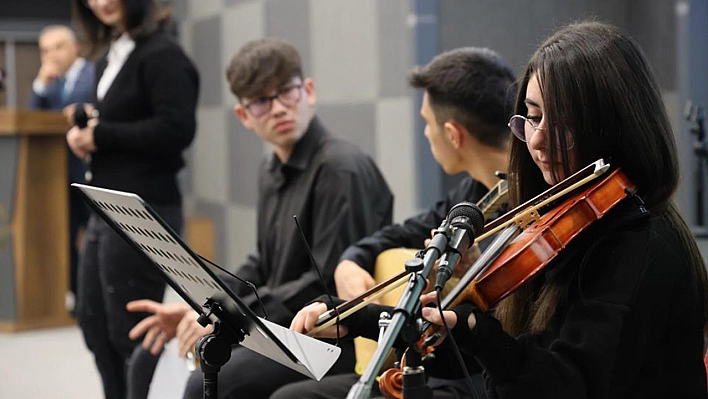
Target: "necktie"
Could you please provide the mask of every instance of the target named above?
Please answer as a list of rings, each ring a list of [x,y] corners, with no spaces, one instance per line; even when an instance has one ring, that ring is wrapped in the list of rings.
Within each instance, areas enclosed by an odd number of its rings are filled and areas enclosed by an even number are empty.
[[[62,103],[66,104],[70,94],[70,91],[65,77],[63,76],[59,78],[58,79],[57,83],[60,90],[60,92]]]

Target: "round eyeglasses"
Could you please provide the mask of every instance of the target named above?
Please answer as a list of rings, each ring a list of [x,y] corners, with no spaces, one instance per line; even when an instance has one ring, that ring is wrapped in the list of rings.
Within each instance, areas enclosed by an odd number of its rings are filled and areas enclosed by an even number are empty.
[[[281,104],[287,107],[290,107],[296,104],[301,98],[301,93],[302,83],[285,86],[274,95],[270,96],[262,96],[242,106],[251,113],[253,117],[257,118],[266,114],[271,110],[273,100],[277,99]]]
[[[513,115],[509,121],[508,125],[515,137],[526,143],[530,140],[532,136],[537,130],[546,131],[546,129],[539,127],[540,121],[535,119],[528,118],[520,115]],[[568,134],[566,137],[567,149],[573,149],[574,143],[572,136]],[[559,143],[556,147],[560,147]]]

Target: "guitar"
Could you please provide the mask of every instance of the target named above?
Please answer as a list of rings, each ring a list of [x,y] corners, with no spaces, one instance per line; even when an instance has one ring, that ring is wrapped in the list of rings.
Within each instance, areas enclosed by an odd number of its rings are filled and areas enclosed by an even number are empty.
[[[417,250],[408,248],[394,248],[383,251],[377,256],[374,269],[374,279],[377,284],[401,273],[401,267],[408,260],[415,257]],[[496,212],[507,202],[508,194],[508,181],[501,178],[497,184],[484,195],[477,203],[484,216],[485,220]],[[377,346],[377,342],[363,337],[354,338],[356,359],[355,372],[360,376],[366,368]],[[382,296],[379,301],[382,305],[395,306],[405,289],[405,283]],[[459,282],[459,278],[451,278],[446,285],[443,296]],[[395,357],[392,351],[389,355],[387,364],[383,368],[384,370],[391,367],[395,361]]]

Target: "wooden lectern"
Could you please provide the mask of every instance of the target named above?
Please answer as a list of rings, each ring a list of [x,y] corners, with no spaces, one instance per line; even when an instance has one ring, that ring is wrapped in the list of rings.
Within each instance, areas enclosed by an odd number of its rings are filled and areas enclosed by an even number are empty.
[[[67,151],[65,135],[70,126],[60,112],[0,109],[0,331],[17,331],[29,329],[67,325],[74,323],[65,308],[65,295],[68,289],[69,247],[69,232]]]

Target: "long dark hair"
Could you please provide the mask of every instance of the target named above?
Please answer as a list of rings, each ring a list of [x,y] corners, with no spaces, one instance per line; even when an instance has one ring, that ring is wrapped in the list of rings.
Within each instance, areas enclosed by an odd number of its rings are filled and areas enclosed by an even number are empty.
[[[125,7],[126,29],[131,38],[136,41],[151,34],[157,30],[167,28],[172,21],[172,13],[170,9],[159,4],[154,0],[119,0]],[[108,45],[115,35],[113,28],[102,23],[86,5],[84,0],[73,0],[73,14],[83,30],[83,40],[87,41],[87,56],[95,56],[99,50]]]
[[[568,152],[557,149],[567,147],[565,132],[570,132],[573,137],[578,166],[584,166],[600,158],[609,158],[612,164],[620,167],[637,187],[639,194],[653,214],[665,219],[675,228],[693,261],[696,293],[704,293],[708,282],[703,260],[691,233],[672,201],[679,179],[678,156],[673,134],[657,84],[650,67],[638,45],[616,28],[599,22],[584,22],[567,26],[557,32],[543,43],[531,58],[521,79],[515,107],[515,114],[526,115],[527,109],[524,101],[529,80],[535,74],[539,82],[544,105],[544,117],[547,121],[547,142],[558,144],[548,146],[551,165],[560,160],[564,166],[566,175],[571,174]],[[498,307],[498,316],[512,334],[525,330],[539,332],[547,328],[564,288],[551,289],[544,287],[545,292],[534,298],[528,288]],[[516,139],[512,144],[510,167],[510,194],[512,205],[523,203],[548,187],[530,155],[525,144]],[[707,298],[700,298],[701,303],[707,303]]]

